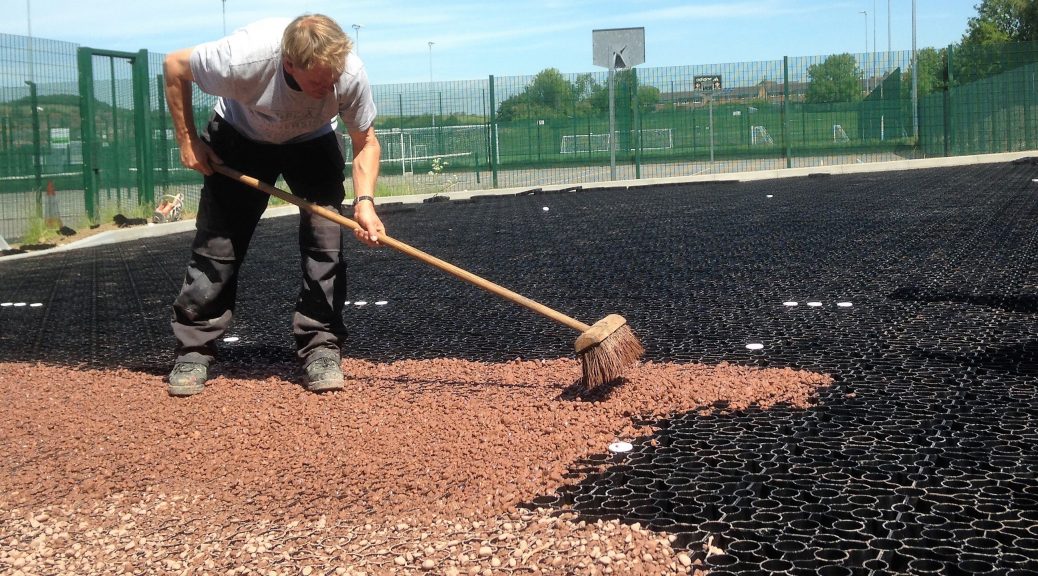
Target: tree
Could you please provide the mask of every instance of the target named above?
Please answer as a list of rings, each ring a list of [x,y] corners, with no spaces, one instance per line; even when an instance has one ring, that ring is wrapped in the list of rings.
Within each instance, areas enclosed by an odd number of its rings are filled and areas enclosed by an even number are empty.
[[[566,110],[573,107],[575,98],[575,88],[556,68],[548,68],[538,73],[533,80],[522,92],[503,101],[499,108],[499,116],[502,121],[510,121],[522,119],[543,119],[565,116]]]
[[[578,75],[574,83],[574,87],[575,95],[580,99],[584,99],[590,97],[594,92],[598,85],[591,73],[584,73],[579,75]]]
[[[997,75],[1014,68],[1033,63],[1033,42],[1038,41],[1038,0],[984,0],[976,7],[978,15],[970,19],[961,43],[954,51],[954,55],[950,60],[954,84],[966,84]]]
[[[947,49],[924,48],[918,51],[916,61],[918,69],[917,73],[918,83],[918,96],[922,97],[945,88],[946,82],[945,78],[947,65]],[[903,75],[902,84],[902,97],[907,100],[910,98],[911,82],[911,72],[910,70]]]
[[[654,111],[660,99],[660,90],[654,87],[642,85],[638,83],[635,71],[631,69],[616,71],[614,75],[614,91],[615,103],[618,108],[630,109],[632,94],[636,88],[636,100],[639,112],[643,114]],[[608,85],[602,86],[596,84],[589,97],[593,108],[600,113],[607,112],[609,107],[609,94]]]
[[[600,87],[591,73],[584,73],[577,76],[574,82],[574,94],[577,100],[574,110],[574,116],[581,117],[585,117],[593,115],[596,111],[592,103],[592,97]]]
[[[498,108],[498,116],[501,121],[548,119],[567,117],[583,117],[603,114],[609,110],[608,85],[598,84],[591,73],[579,74],[573,82],[568,81],[555,67],[540,71],[523,91],[503,101]],[[638,110],[643,113],[653,112],[660,99],[660,90],[654,87],[639,85],[634,70],[617,71],[614,78],[618,110],[631,110],[632,95],[636,89]]]
[[[830,56],[820,64],[809,65],[808,72],[810,80],[805,99],[809,103],[820,103],[849,102],[861,99],[861,72],[857,65],[856,59],[849,53]]]
[[[1038,0],[983,0],[976,8],[979,14],[969,20],[962,42],[963,46],[977,46],[1015,42],[1026,42],[1038,40]]]

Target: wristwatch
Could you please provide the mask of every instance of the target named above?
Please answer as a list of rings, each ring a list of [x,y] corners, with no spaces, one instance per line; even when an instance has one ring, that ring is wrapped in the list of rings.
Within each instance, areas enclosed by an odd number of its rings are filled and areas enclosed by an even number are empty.
[[[358,206],[356,205],[363,201],[368,201],[374,204],[374,197],[369,195],[363,195],[355,198],[354,203],[353,201],[353,206]]]

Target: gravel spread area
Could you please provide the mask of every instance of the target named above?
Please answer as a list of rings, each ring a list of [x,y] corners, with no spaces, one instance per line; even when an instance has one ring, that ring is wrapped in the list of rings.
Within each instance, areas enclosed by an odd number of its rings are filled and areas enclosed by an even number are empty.
[[[650,451],[654,419],[691,411],[736,410],[752,405],[808,407],[818,388],[833,383],[827,375],[793,370],[644,362],[631,368],[618,386],[583,398],[575,386],[581,370],[577,359],[483,363],[449,359],[376,363],[345,359],[346,390],[320,396],[303,391],[295,365],[244,369],[217,364],[204,393],[185,399],[168,398],[163,374],[86,370],[27,363],[0,364],[0,441],[4,452],[0,488],[0,572],[15,574],[433,574],[692,574],[701,569],[672,535],[617,521],[584,522],[569,510],[536,507],[533,500],[581,479],[573,464],[606,453],[608,444],[622,439]]]

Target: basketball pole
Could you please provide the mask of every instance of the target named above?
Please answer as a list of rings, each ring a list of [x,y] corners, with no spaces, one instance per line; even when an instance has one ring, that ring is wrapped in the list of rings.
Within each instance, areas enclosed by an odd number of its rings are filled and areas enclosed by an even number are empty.
[[[609,89],[609,122],[610,180],[617,180],[616,159],[617,147],[615,89],[617,68],[626,70],[644,62],[644,28],[617,28],[592,30],[593,60],[595,65],[607,68]],[[589,150],[593,147],[589,133]],[[632,105],[636,100],[636,92],[632,97]]]

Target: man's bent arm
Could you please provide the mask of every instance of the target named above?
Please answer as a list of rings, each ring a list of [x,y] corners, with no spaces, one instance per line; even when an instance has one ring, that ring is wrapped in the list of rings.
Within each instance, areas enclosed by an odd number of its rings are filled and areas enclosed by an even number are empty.
[[[353,187],[356,198],[375,195],[376,183],[380,166],[381,149],[373,125],[366,130],[362,131],[349,131],[353,154],[352,173]],[[359,239],[373,246],[377,241],[379,234],[384,233],[384,227],[376,213],[373,202],[364,201],[355,203],[354,210],[354,219],[364,228],[364,232],[358,231],[357,235]]]
[[[193,75],[190,65],[190,58],[193,48],[188,48],[171,53],[165,58],[164,67],[166,100],[173,121],[175,138],[180,149],[181,161],[184,166],[208,175],[212,173],[210,162],[211,150],[198,136],[194,121],[192,91]]]

